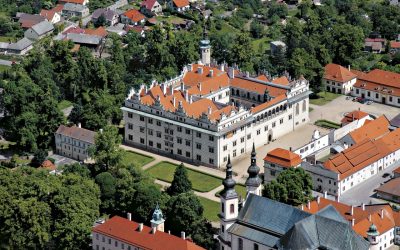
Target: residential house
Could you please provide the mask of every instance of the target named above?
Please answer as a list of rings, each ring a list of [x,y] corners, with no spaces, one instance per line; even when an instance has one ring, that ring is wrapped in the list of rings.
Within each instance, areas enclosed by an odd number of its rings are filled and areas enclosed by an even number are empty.
[[[254,140],[257,148],[306,124],[309,119],[308,111],[309,101],[309,82],[304,78],[280,80],[288,83],[287,85],[264,80],[265,76],[258,78],[252,77],[247,73],[241,72],[236,68],[223,65],[210,65],[211,49],[209,41],[205,39],[199,43],[201,63],[185,65],[179,76],[161,83],[154,81],[148,86],[143,85],[138,89],[131,89],[122,108],[124,114],[125,128],[125,142],[131,145],[191,163],[217,167],[225,165],[229,155],[235,160],[251,150],[251,144]]]
[[[4,53],[20,55],[24,55],[33,48],[33,42],[27,38],[24,37],[15,43],[2,43],[2,46],[1,51],[5,52]]]
[[[125,12],[120,16],[121,20],[121,23],[132,25],[140,25],[145,23],[145,16],[137,10],[136,9],[132,9]]]
[[[357,75],[351,72],[350,69],[351,68],[347,69],[337,64],[330,63],[325,66],[324,76],[323,77],[322,82],[328,92],[331,92],[341,94],[350,94],[357,79]]]
[[[369,249],[374,250],[397,249],[397,246],[400,242],[400,238],[399,234],[400,230],[400,212],[392,208],[389,203],[373,204],[362,204],[359,206],[346,205],[337,201],[333,201],[322,197],[317,197],[317,199],[301,206],[302,211],[314,214],[320,213],[330,207],[334,207],[339,213],[342,218],[359,236],[365,239],[369,242]]]
[[[63,32],[61,37],[58,38],[60,39],[69,40],[73,41],[76,45],[84,46],[88,48],[92,49],[97,52],[103,43],[104,39],[107,35],[108,34],[106,30],[102,27],[98,27],[97,29],[82,29],[77,27],[73,27],[73,28],[68,29],[64,32]]]
[[[400,41],[390,41],[390,53],[394,53],[392,54],[399,53],[400,51]]]
[[[89,0],[59,0],[58,2],[59,4],[63,4],[64,5],[69,3],[83,5],[87,5],[89,2]]]
[[[77,126],[68,127],[61,124],[55,133],[56,153],[63,156],[78,160],[79,161],[83,161],[89,158],[88,151],[89,147],[94,146],[95,140],[96,132],[87,129],[81,128],[80,124]]]
[[[271,41],[270,44],[270,52],[273,57],[279,53],[285,53],[286,51],[286,44],[284,42],[280,41]]]
[[[369,116],[369,114],[360,110],[356,110],[352,112],[350,112],[345,114],[341,121],[341,125],[344,126],[356,120],[359,120],[365,117]]]
[[[87,6],[79,4],[70,3],[66,3],[62,11],[62,15],[69,18],[70,17],[77,17],[81,18],[85,17],[89,15],[89,9]]]
[[[366,38],[364,44],[364,51],[369,52],[376,53],[380,53],[385,52],[386,40],[387,39],[379,38]]]
[[[157,15],[162,13],[162,7],[160,3],[156,0],[144,0],[141,5],[140,11],[145,15],[150,17],[154,15]]]
[[[19,13],[21,14],[18,17],[18,21],[23,29],[28,29],[35,25],[47,19],[39,15],[35,15],[23,13]]]
[[[301,209],[260,196],[248,190],[245,201],[240,201],[238,195],[235,190],[235,182],[232,177],[232,166],[228,160],[226,176],[223,182],[224,188],[221,193],[220,198],[220,228],[218,238],[220,245],[220,249],[238,250],[249,249],[351,249],[367,250],[369,246],[369,242],[355,232],[347,221],[341,217],[339,213],[333,206],[329,206],[315,214],[301,210]],[[333,231],[336,237],[331,237]],[[261,181],[257,184],[261,187]]]
[[[61,21],[61,15],[53,9],[52,10],[48,10],[42,9],[40,13],[40,16],[44,17],[48,21],[52,23],[53,24],[55,24]]]
[[[299,167],[302,161],[301,157],[297,154],[285,149],[280,148],[276,148],[268,152],[264,160],[264,182],[266,183],[271,181],[277,178],[281,172],[289,168],[295,168]]]
[[[102,15],[104,18],[107,26],[113,26],[118,23],[119,19],[119,16],[117,12],[115,11],[114,10],[101,8],[96,10],[92,13],[92,19],[91,19],[93,23],[97,23],[98,20]]]
[[[38,40],[52,33],[54,29],[54,27],[52,23],[46,20],[36,24],[24,32],[24,36],[32,40]]]
[[[165,250],[203,250],[205,249],[193,243],[190,239],[186,239],[185,232],[182,232],[180,238],[169,233],[164,232],[164,219],[161,211],[158,206],[157,206],[153,214],[151,222],[151,227],[132,221],[130,212],[126,219],[119,216],[115,216],[105,221],[102,221],[97,225],[92,228],[92,248],[95,249],[119,249],[133,250],[140,249]]]
[[[109,33],[114,33],[120,35],[118,36],[123,36],[128,33],[127,32],[125,29],[125,24],[120,23],[114,26],[107,27],[106,30]],[[139,26],[135,26],[133,27],[137,27]]]
[[[167,3],[170,8],[178,12],[184,12],[190,9],[190,4],[188,0],[169,0]]]
[[[359,76],[355,84],[354,83],[352,94],[353,96],[365,98],[373,101],[398,107],[400,107],[400,74],[392,72],[376,69],[370,72],[363,75]]]

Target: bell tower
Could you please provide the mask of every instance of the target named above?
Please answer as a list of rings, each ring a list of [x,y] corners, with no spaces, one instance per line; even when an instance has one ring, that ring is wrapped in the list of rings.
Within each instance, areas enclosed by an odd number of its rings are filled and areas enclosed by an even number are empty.
[[[256,156],[255,145],[253,141],[253,146],[251,154],[251,163],[247,171],[249,176],[248,177],[245,183],[247,191],[247,196],[251,193],[256,195],[261,196],[261,180],[259,177],[260,168],[257,166],[256,161]]]
[[[208,38],[207,32],[208,31],[204,30],[203,40],[201,40],[199,45],[200,49],[201,57],[201,63],[204,65],[209,66],[211,62],[211,48],[210,41]]]
[[[151,222],[151,227],[152,229],[156,229],[158,231],[164,232],[164,221],[163,215],[161,209],[160,210],[158,203],[153,213],[152,218],[150,222]]]
[[[221,210],[219,214],[221,229],[220,227],[219,238],[221,250],[230,250],[230,244],[231,238],[228,233],[228,229],[235,223],[239,212],[239,199],[238,195],[235,190],[235,186],[236,182],[232,179],[232,167],[230,159],[230,154],[228,157],[228,162],[226,168],[226,177],[223,181],[224,188],[220,196]]]
[[[378,250],[379,248],[378,244],[379,244],[378,236],[380,235],[379,231],[378,231],[376,226],[372,223],[367,232],[367,238],[370,243],[370,250]]]

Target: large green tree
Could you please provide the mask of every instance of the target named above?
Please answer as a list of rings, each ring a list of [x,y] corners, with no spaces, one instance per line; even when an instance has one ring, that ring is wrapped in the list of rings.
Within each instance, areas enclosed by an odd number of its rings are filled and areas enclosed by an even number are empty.
[[[170,187],[169,186],[167,190],[168,194],[172,196],[181,194],[182,193],[190,192],[192,189],[192,184],[188,177],[187,171],[182,162],[176,169],[175,171],[173,180]]]

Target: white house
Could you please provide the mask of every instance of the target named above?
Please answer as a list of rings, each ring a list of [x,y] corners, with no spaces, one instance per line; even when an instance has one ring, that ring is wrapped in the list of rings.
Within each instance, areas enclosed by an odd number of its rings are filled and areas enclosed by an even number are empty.
[[[299,155],[288,150],[280,148],[276,148],[268,152],[264,160],[264,182],[266,183],[277,178],[280,173],[289,168],[295,168],[299,167],[302,161]]]
[[[40,13],[40,16],[44,17],[48,21],[52,23],[53,24],[55,24],[61,21],[61,16],[55,9],[49,10],[42,9]]]
[[[169,0],[168,2],[168,6],[178,12],[184,12],[190,9],[190,2],[187,0]]]
[[[336,64],[330,63],[325,66],[325,72],[322,80],[323,84],[328,92],[331,92],[341,94],[350,94],[357,79],[357,75],[353,73],[348,69]]]

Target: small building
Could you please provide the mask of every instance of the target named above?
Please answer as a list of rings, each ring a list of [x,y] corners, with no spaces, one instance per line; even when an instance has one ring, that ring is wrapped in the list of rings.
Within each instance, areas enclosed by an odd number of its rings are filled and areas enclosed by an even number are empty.
[[[70,3],[66,3],[62,11],[62,15],[66,17],[77,17],[81,18],[85,17],[89,15],[89,9],[87,6],[79,4]]]
[[[84,46],[91,49],[95,51],[98,51],[102,43],[102,39],[103,39],[101,36],[85,34],[82,34],[70,33],[66,35],[65,39],[73,41],[76,45],[77,44],[81,46]]]
[[[91,19],[93,23],[96,23],[101,16],[103,16],[105,19],[107,27],[108,26],[113,26],[118,23],[119,19],[119,16],[117,12],[113,10],[109,9],[108,9],[103,8],[95,10],[92,14],[92,18]]]
[[[325,66],[325,70],[322,82],[326,89],[326,91],[341,94],[350,94],[357,79],[357,75],[351,72],[350,69],[351,68],[347,69],[337,64],[330,63]]]
[[[145,23],[145,16],[137,10],[136,9],[132,9],[125,12],[120,16],[121,20],[121,23],[132,25],[140,25]]]
[[[270,44],[270,52],[272,56],[278,55],[276,54],[280,52],[282,53],[285,53],[286,51],[286,44],[284,42],[280,41],[271,41]]]
[[[34,40],[38,40],[52,33],[54,29],[54,27],[52,23],[46,20],[45,20],[33,26],[27,30],[25,31],[24,36],[27,38]]]
[[[151,222],[151,227],[149,227],[131,220],[131,214],[128,212],[128,218],[123,218],[119,216],[115,216],[108,220],[104,221],[92,228],[92,245],[93,249],[110,249],[122,249],[131,250],[142,249],[165,250],[204,250],[203,248],[197,245],[187,238],[183,231],[180,237],[164,232],[164,220],[160,209],[157,207],[153,214]]]
[[[53,9],[52,10],[48,10],[42,9],[40,13],[40,16],[44,17],[47,21],[53,24],[55,24],[61,21],[61,15]]]
[[[7,44],[7,47],[2,49],[5,53],[12,54],[20,55],[24,55],[33,48],[33,42],[30,40],[24,37],[15,43]]]
[[[302,161],[299,155],[288,150],[280,148],[276,148],[267,153],[266,157],[264,159],[264,182],[266,183],[277,178],[280,173],[289,168],[295,168],[299,167]]]
[[[62,125],[61,124],[55,133],[56,153],[60,155],[68,157],[79,161],[83,161],[89,158],[88,151],[89,147],[94,146],[95,140],[96,132],[87,129],[81,128],[81,125],[69,127]]]
[[[168,2],[168,6],[172,9],[178,12],[184,12],[190,9],[190,4],[188,0],[169,0]]]
[[[396,41],[390,41],[390,53],[394,53],[392,54],[399,53],[400,51],[400,42]]]
[[[87,5],[89,2],[89,0],[59,0],[59,2],[58,0],[59,4],[63,4],[64,5],[69,3],[83,5]]]
[[[18,17],[17,15],[18,21],[23,29],[28,29],[32,27],[34,25],[46,20],[47,19],[39,15],[35,15],[23,13],[19,13]]]
[[[385,183],[375,190],[376,192],[377,197],[385,200],[392,201],[398,203],[400,203],[400,178],[395,178]]]
[[[144,0],[141,5],[140,11],[145,15],[148,16],[158,15],[158,14],[162,13],[162,7],[160,3],[156,0]]]
[[[351,112],[350,112],[344,115],[344,116],[341,121],[341,125],[344,126],[347,124],[352,122],[356,120],[359,120],[367,116],[369,116],[369,114],[360,110],[356,110]]]
[[[386,39],[380,38],[366,38],[364,44],[364,51],[369,52],[376,53],[380,53],[385,52]]]
[[[400,128],[400,114],[396,115],[393,119],[390,120],[390,126],[393,128]]]

